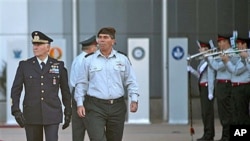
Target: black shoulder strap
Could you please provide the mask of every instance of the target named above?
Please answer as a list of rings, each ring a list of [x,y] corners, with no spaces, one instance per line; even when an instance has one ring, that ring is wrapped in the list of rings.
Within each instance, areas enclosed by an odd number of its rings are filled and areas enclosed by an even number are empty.
[[[126,53],[120,51],[116,51],[121,54],[122,54],[127,57],[131,65],[132,65],[132,64],[129,58]]]
[[[199,92],[201,90],[200,88],[200,84],[199,86],[201,78],[203,74],[205,71],[206,70],[208,69],[208,64],[202,72],[200,72],[200,77],[198,78],[198,82]]]
[[[119,51],[117,51],[117,52],[126,56],[127,56],[127,54],[123,52]]]
[[[86,54],[85,57],[86,58],[91,55],[95,53],[93,51],[92,53]]]

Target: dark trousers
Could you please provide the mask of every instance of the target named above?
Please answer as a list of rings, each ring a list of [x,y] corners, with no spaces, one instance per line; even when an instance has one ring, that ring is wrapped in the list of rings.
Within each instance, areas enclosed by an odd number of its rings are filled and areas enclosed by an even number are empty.
[[[119,100],[110,102],[104,100],[98,99],[92,97],[86,96],[85,99],[84,103],[86,115],[84,119],[85,125],[87,127],[87,131],[91,141],[121,141],[122,139],[124,127],[125,118],[126,110],[126,104],[123,98],[119,98]]]
[[[72,94],[72,141],[83,141],[85,136],[85,132],[86,130],[83,120],[83,118],[80,118],[77,113],[77,105],[75,100],[74,99],[74,90],[75,90],[73,87]]]
[[[58,141],[58,132],[59,124],[47,125],[31,125],[27,124],[29,125],[25,125],[25,128],[27,141],[43,141],[43,130],[45,133],[45,137],[46,141]]]
[[[222,126],[222,139],[229,140],[230,136],[230,125],[232,122],[232,111],[231,94],[231,83],[221,83],[217,82],[216,84],[215,93],[217,98],[218,112],[220,120],[220,122]]]
[[[201,106],[202,120],[204,127],[204,133],[203,137],[209,138],[213,138],[215,134],[214,119],[214,99],[210,100],[208,98],[208,90],[207,86],[200,86],[200,100]]]
[[[233,124],[239,125],[250,124],[249,113],[249,106],[250,92],[250,88],[249,84],[243,84],[245,85],[236,86],[232,87],[232,94],[233,112]]]

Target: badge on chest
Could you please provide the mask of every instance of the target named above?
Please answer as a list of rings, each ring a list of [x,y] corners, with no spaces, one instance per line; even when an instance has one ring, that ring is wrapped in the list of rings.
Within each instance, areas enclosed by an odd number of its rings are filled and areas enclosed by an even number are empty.
[[[52,81],[53,85],[56,85],[57,81],[56,83],[56,79],[57,78],[53,77],[53,83]]]
[[[56,63],[52,64],[50,68],[49,73],[59,74],[59,63]]]

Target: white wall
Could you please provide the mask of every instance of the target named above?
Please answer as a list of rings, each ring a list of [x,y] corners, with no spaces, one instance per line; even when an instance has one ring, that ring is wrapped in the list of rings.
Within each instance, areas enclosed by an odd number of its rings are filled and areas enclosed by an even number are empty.
[[[28,32],[27,34],[28,28],[28,0],[1,0],[0,3],[0,43],[1,49],[0,53],[1,55],[0,59],[6,60],[7,64],[7,87],[6,108],[6,123],[9,124],[16,124],[14,118],[11,114],[10,108],[11,108],[10,90],[12,85],[15,73],[18,63],[21,59],[26,59],[27,57],[27,52]],[[21,54],[20,58],[16,58],[14,55],[14,50],[18,50],[22,51]]]

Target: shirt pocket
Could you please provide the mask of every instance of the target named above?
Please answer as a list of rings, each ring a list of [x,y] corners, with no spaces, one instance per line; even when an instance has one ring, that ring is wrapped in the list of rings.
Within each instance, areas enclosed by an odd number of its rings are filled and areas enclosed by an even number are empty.
[[[89,73],[94,73],[102,70],[102,67],[100,66],[91,66],[89,70],[91,72]]]
[[[120,64],[116,64],[114,67],[115,70],[118,71],[124,72],[125,70],[125,65]]]
[[[34,75],[26,75],[24,79],[25,79],[24,82],[26,86],[40,86],[40,82],[39,84],[40,80],[39,81],[40,78],[38,76]]]

